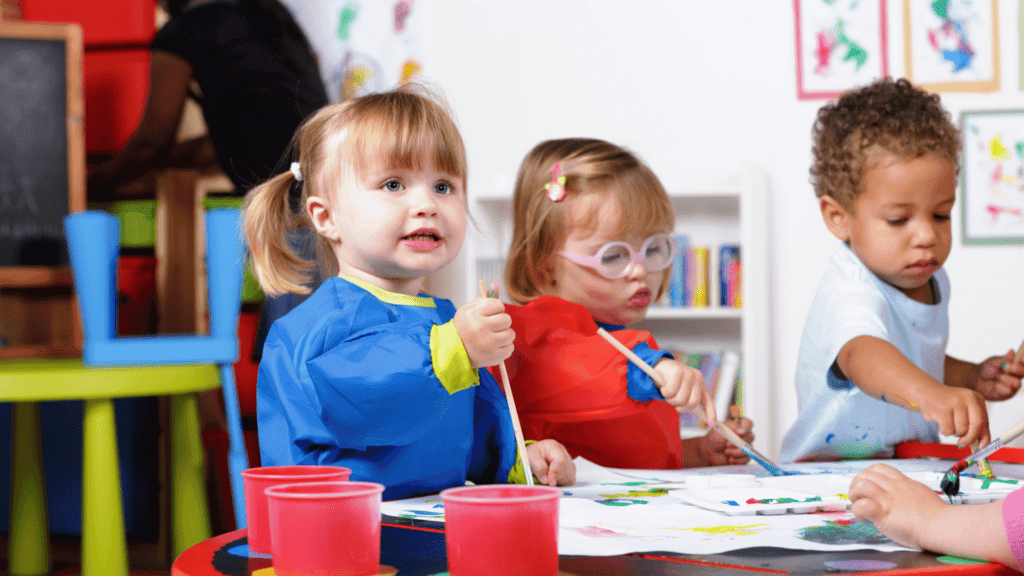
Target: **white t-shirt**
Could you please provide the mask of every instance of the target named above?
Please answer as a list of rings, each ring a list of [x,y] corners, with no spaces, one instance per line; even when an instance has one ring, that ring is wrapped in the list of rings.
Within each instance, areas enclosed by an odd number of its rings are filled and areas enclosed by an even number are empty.
[[[892,344],[908,359],[939,382],[944,382],[945,351],[948,339],[948,305],[950,286],[945,269],[939,269],[931,278],[937,304],[923,304],[912,299],[868,270],[845,243],[833,255],[809,311],[800,346],[796,376],[799,414],[796,422],[783,438],[780,461],[825,460],[892,457],[896,443],[912,440],[938,442],[938,425],[928,422],[918,413],[870,396],[848,380],[841,379],[831,368],[843,346],[858,335],[875,336]]]

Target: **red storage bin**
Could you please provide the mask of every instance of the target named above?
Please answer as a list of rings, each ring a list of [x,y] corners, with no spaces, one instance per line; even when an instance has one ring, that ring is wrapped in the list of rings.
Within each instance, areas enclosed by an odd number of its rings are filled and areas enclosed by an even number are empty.
[[[49,22],[78,22],[83,28],[84,43],[86,47],[128,45],[139,47],[148,46],[155,33],[156,0],[20,0],[22,20]]]
[[[148,49],[88,50],[84,55],[85,125],[86,153],[114,153],[120,150],[128,138],[134,131],[142,114],[147,95],[150,53]]]

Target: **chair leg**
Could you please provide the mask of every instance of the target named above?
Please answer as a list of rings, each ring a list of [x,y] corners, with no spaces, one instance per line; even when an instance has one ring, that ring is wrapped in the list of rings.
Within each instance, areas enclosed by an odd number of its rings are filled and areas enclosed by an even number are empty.
[[[82,576],[128,576],[128,562],[121,490],[114,406],[110,398],[84,401],[83,428],[82,545]]]
[[[244,438],[241,426],[241,419],[233,368],[232,364],[221,364],[220,369],[229,440],[228,455],[228,466],[236,529],[246,528],[246,516],[243,478],[241,472],[248,468],[248,460]]]
[[[41,431],[39,405],[33,402],[24,402],[13,405],[10,512],[9,551],[9,573],[14,576],[36,576],[50,573],[50,554],[41,440]]]
[[[195,393],[171,396],[171,461],[172,553],[175,558],[190,547],[212,537],[206,491],[204,451],[201,440],[201,426],[198,409],[198,404]]]

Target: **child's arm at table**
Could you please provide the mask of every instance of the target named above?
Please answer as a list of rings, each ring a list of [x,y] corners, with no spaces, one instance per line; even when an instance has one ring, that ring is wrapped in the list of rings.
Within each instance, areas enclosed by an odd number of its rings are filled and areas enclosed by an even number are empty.
[[[882,464],[876,464],[861,472],[851,483],[849,495],[852,502],[852,511],[858,518],[869,521],[884,534],[901,545],[919,548],[937,553],[996,561],[1014,569],[1019,569],[1007,540],[1002,514],[1003,501],[979,505],[949,505],[940,496],[925,485],[911,479],[892,467]]]
[[[983,446],[990,441],[987,412],[984,400],[980,394],[970,389],[946,386],[916,366],[889,342],[873,336],[859,336],[852,339],[843,346],[837,357],[837,362],[844,375],[864,392],[874,397],[919,413],[928,421],[936,423],[943,435],[959,437],[960,445],[972,445],[976,440]]]
[[[954,358],[947,355],[945,359],[945,383],[949,386],[961,387],[977,391],[987,400],[1005,400],[1015,395],[1021,386],[1021,379],[1024,375],[1024,362],[1014,362],[1015,351],[1011,350],[1002,356],[993,356],[978,364],[971,363]]]

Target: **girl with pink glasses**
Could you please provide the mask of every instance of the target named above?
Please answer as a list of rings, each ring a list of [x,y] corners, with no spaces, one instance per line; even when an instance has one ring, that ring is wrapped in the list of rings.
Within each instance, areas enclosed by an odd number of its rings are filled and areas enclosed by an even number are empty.
[[[716,432],[684,442],[680,440],[678,412],[700,406],[714,419],[714,405],[701,373],[660,350],[650,333],[625,328],[643,318],[649,305],[665,291],[677,245],[672,235],[675,219],[672,203],[657,177],[630,152],[607,142],[591,139],[565,139],[542,142],[527,154],[520,167],[513,199],[514,225],[512,244],[504,275],[508,297],[523,306],[505,306],[515,332],[514,351],[506,363],[525,438],[553,438],[562,443],[573,457],[580,456],[605,467],[663,469],[745,463],[749,458]],[[597,335],[598,326],[604,328],[654,368],[661,377],[660,385]],[[749,443],[753,438],[750,420],[726,423]]]

